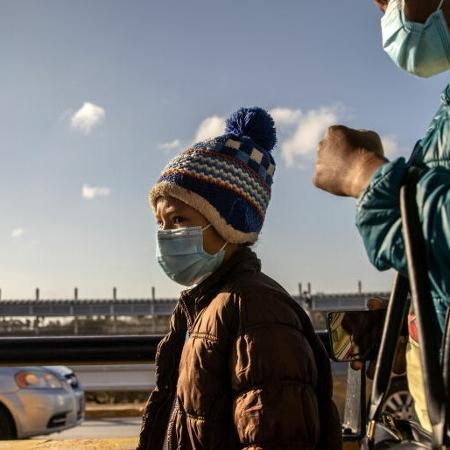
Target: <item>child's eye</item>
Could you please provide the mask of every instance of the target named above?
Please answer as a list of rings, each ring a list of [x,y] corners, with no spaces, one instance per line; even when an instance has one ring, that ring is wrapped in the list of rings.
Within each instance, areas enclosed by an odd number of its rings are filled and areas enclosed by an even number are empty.
[[[182,224],[187,220],[184,217],[180,216],[176,216],[172,218],[173,223],[176,224]]]

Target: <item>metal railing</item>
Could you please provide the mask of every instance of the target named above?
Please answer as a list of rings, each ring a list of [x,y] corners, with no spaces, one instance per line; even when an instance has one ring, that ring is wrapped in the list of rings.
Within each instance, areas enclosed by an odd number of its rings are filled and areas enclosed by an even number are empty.
[[[33,365],[47,365],[96,364],[145,363],[154,361],[157,346],[161,339],[162,335],[128,335],[124,336],[74,336],[64,337],[60,336],[44,337],[0,337],[0,366]],[[328,350],[329,340],[327,331],[318,331],[317,335]]]
[[[171,314],[178,300],[174,298],[158,299],[77,299],[66,299],[54,300],[37,298],[25,300],[12,300],[2,299],[0,303],[0,317],[71,317],[104,316],[108,317],[121,316],[133,317],[146,316],[167,316]],[[329,311],[338,309],[355,310],[365,309],[368,298],[375,297],[389,297],[389,292],[359,292],[361,293],[315,294],[306,294],[292,296],[301,305],[307,305],[314,310]]]
[[[124,336],[62,336],[40,337],[6,337],[0,338],[0,366],[9,366],[31,364],[35,365],[60,364],[106,364],[129,363],[139,363],[150,362],[154,360],[157,346],[162,336],[154,335],[139,336],[135,335],[128,335]]]

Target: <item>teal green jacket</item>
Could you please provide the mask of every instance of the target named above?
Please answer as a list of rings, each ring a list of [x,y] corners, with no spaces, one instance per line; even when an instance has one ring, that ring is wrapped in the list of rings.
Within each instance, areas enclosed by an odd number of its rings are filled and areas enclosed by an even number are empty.
[[[425,168],[426,172],[419,181],[417,188],[417,201],[425,238],[427,243],[429,275],[432,286],[432,296],[441,326],[443,328],[447,309],[450,305],[450,83],[441,95],[441,106],[432,121],[425,137],[418,142],[409,163],[402,157],[381,166],[372,178],[368,187],[358,199],[357,207],[356,222],[371,262],[380,270],[394,269],[406,275],[406,265],[401,228],[399,194],[402,181],[409,164]]]

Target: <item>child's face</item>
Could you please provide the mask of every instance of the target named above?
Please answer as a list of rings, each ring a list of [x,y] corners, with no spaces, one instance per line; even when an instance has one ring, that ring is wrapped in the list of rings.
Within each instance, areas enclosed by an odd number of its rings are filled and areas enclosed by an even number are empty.
[[[199,226],[203,228],[210,224],[207,219],[196,210],[185,203],[175,198],[167,196],[163,196],[157,199],[155,218],[160,229],[165,230],[175,229]],[[203,231],[203,246],[205,251],[210,254],[214,254],[220,250],[226,241],[217,233],[213,227],[209,227]]]

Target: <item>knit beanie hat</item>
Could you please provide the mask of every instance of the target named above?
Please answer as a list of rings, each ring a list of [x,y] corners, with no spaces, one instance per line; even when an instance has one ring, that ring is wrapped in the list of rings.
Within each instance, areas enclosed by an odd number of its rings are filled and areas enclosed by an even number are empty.
[[[170,161],[161,174],[156,184],[149,190],[149,203],[155,212],[157,199],[161,196],[169,196],[179,199],[202,214],[212,225],[223,239],[231,243],[255,243],[262,227],[271,194],[271,188],[275,165],[271,152],[276,142],[276,132],[273,119],[265,110],[257,107],[240,109],[231,115],[227,121],[224,135],[195,144]]]

